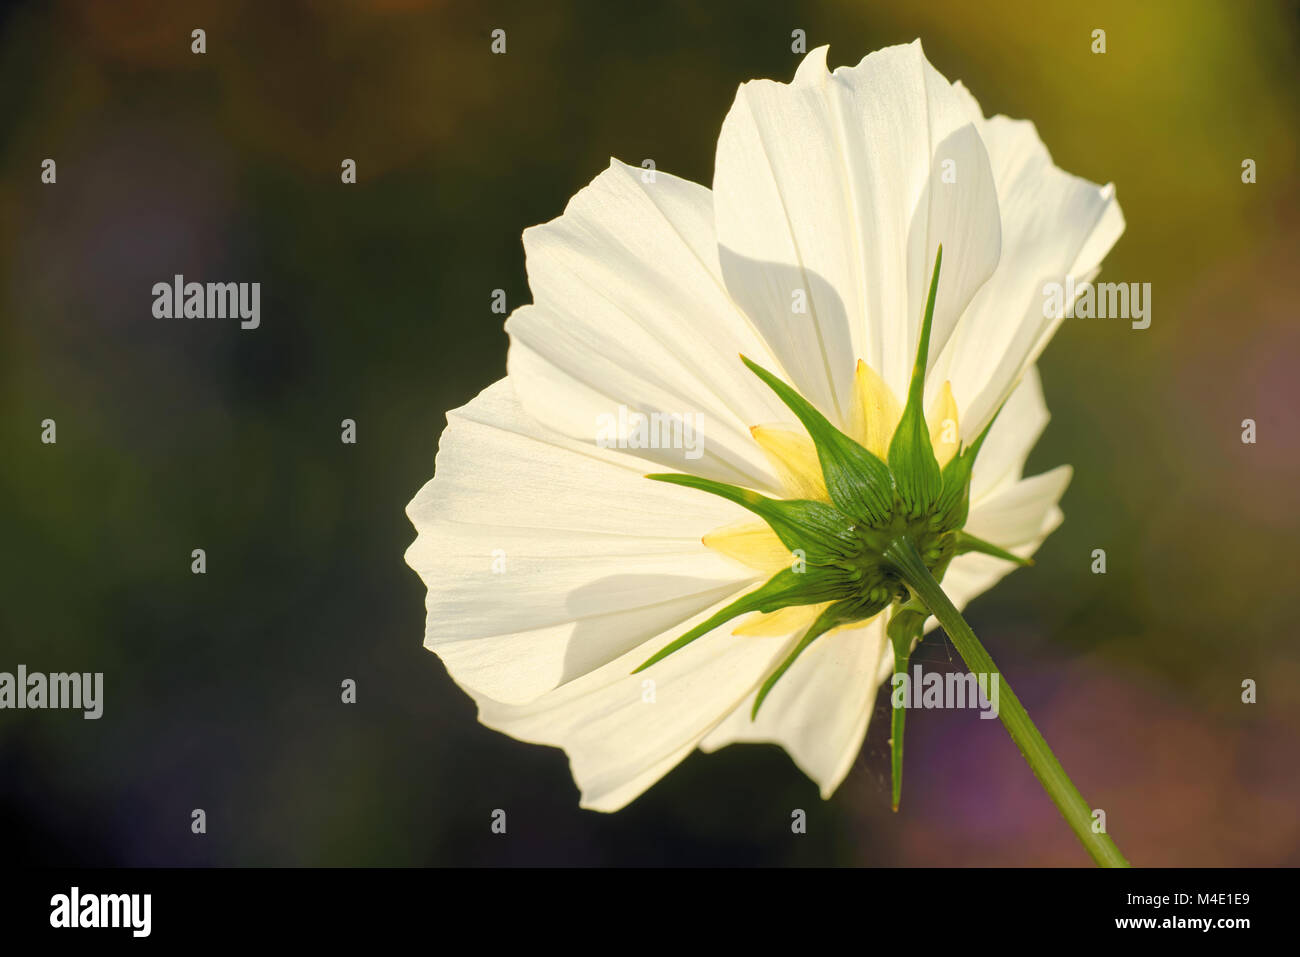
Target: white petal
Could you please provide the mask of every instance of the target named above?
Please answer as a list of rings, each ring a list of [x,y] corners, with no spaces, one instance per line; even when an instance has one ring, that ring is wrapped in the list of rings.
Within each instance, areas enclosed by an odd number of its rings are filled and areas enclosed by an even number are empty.
[[[636,675],[630,671],[680,633],[717,610],[710,607],[694,619],[647,642],[622,657],[525,705],[506,705],[477,696],[480,722],[521,740],[561,747],[567,752],[574,777],[582,792],[582,806],[602,811],[617,811],[644,791],[691,752],[703,738],[754,689],[788,646],[786,639],[777,637],[734,637],[725,625]]]
[[[1014,546],[1039,541],[1059,522],[1056,506],[1072,478],[1072,468],[1066,464],[1044,473],[1016,482],[994,495],[990,495],[971,508],[966,530],[977,537],[1014,551]]]
[[[1008,399],[979,452],[971,479],[971,502],[976,507],[986,497],[1021,479],[1027,457],[1041,435],[1050,418],[1043,395],[1040,378],[1036,366],[1030,366],[1020,384]]]
[[[749,512],[703,493],[644,479],[639,458],[589,448],[551,432],[523,414],[505,379],[449,415],[438,456],[436,474],[407,507],[419,535],[406,557],[428,584],[426,645],[442,657],[454,679],[464,687],[503,701],[526,702],[619,656],[755,580],[756,573],[704,547],[700,536]]]
[[[620,404],[635,412],[685,415],[698,427],[702,457],[692,458],[679,448],[641,450],[635,453],[683,471],[758,488],[772,488],[775,478],[747,429],[755,423],[792,421],[790,415],[770,391],[739,360],[742,353],[780,373],[780,367],[728,295],[721,280],[709,190],[658,170],[647,183],[642,171],[615,162],[570,201],[562,217],[524,232],[529,282],[536,304],[516,310],[505,325],[511,336],[508,371],[525,410],[549,426],[586,442],[595,442],[601,417],[617,416]]]
[[[909,377],[937,245],[943,243],[945,255],[930,355],[937,354],[975,291],[993,271],[998,258],[1000,226],[995,189],[987,156],[972,120],[979,119],[967,93],[953,87],[928,64],[918,43],[874,52],[855,67],[826,72],[824,47],[808,54],[790,85],[761,80],[743,84],[722,127],[713,186],[721,262],[730,293],[749,313],[803,394],[843,423],[856,358],[865,358],[900,395]],[[800,292],[808,298],[807,316],[791,311]],[[956,182],[943,182],[947,170],[954,172]]]
[[[811,644],[770,691],[755,720],[750,720],[755,691],[701,743],[701,749],[711,752],[737,742],[767,742],[781,745],[805,774],[818,783],[822,798],[829,798],[850,771],[862,746],[879,687],[882,658],[887,660],[886,669],[892,670],[893,655],[884,632],[885,615],[861,627],[836,629]]]
[[[1068,274],[1079,280],[1095,272],[1103,257],[1124,230],[1124,221],[1112,186],[1101,187],[1056,168],[1032,123],[995,116],[984,122],[980,131],[994,171],[1002,220],[1002,256],[992,277],[977,294],[933,368],[935,379],[950,379],[962,414],[962,436],[968,440],[978,434],[1054,333],[1061,320],[1044,317],[1045,283],[1063,282]]]

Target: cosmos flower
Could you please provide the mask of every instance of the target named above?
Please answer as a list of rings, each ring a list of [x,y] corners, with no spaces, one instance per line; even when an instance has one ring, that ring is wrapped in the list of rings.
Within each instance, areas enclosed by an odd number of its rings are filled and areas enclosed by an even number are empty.
[[[1063,518],[1058,503],[1071,476],[1068,466],[1024,478],[1025,460],[1049,419],[1034,363],[1061,321],[1043,316],[1044,283],[1090,280],[1125,225],[1113,192],[1058,170],[1030,122],[985,116],[969,92],[931,67],[918,42],[877,51],[853,67],[827,71],[825,47],[808,53],[790,84],[759,80],[742,84],[719,134],[713,188],[613,161],[552,221],[523,233],[533,302],[509,316],[508,376],[449,414],[432,478],[407,507],[418,536],[405,557],[428,585],[426,643],[477,705],[480,722],[516,738],[565,749],[585,807],[614,812],[633,800],[692,752],[745,741],[778,743],[829,798],[855,763],[880,685],[897,666],[888,625],[912,614],[914,644],[928,615],[883,553],[893,529],[908,532],[920,558],[958,610],[1030,556]]]

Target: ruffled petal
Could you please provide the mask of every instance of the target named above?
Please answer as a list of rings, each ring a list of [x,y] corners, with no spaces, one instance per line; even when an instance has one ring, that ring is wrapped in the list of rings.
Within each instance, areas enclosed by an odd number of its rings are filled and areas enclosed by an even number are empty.
[[[822,798],[829,798],[850,771],[861,748],[880,683],[882,659],[887,672],[892,669],[893,655],[885,634],[885,614],[862,625],[835,629],[811,644],[772,689],[755,718],[750,719],[755,694],[749,695],[700,745],[708,753],[730,744],[744,742],[773,743],[784,747],[799,768],[819,785]],[[801,631],[791,634],[791,641],[799,639]]]
[[[1026,461],[1050,419],[1042,390],[1041,379],[1036,367],[1031,366],[1026,371],[1020,383],[1007,400],[979,452],[971,477],[971,500],[974,508],[987,496],[1007,487],[1021,479]]]
[[[603,424],[632,414],[678,416],[691,426],[694,449],[684,441],[664,447],[627,450],[651,461],[721,481],[770,489],[776,480],[748,431],[753,424],[794,422],[788,411],[738,358],[743,353],[777,372],[782,367],[729,297],[721,279],[709,190],[661,171],[651,173],[612,160],[610,168],[572,198],[563,215],[524,234],[529,282],[535,302],[514,311],[505,327],[511,338],[507,369],[525,410],[553,429],[594,444]]]
[[[630,672],[646,658],[680,633],[717,610],[716,606],[645,643],[623,656],[525,705],[507,705],[476,695],[480,722],[523,741],[562,747],[568,754],[573,775],[582,793],[582,807],[603,811],[618,810],[646,790],[686,756],[755,688],[790,644],[784,637],[734,637],[726,625],[686,646],[637,675]]]
[[[609,662],[759,579],[759,574],[704,546],[702,535],[750,514],[728,502],[687,489],[644,479],[638,458],[587,447],[549,431],[523,414],[506,380],[501,380],[463,408],[450,412],[437,460],[437,473],[408,506],[408,513],[419,534],[405,558],[428,584],[426,646],[440,655],[455,680],[467,690],[508,702],[526,702]]]
[[[963,437],[968,440],[977,435],[1049,341],[1062,320],[1044,316],[1045,285],[1073,276],[1077,282],[1091,277],[1126,225],[1111,185],[1099,186],[1057,168],[1031,122],[995,116],[983,122],[980,132],[994,170],[1002,223],[1002,249],[996,271],[975,296],[942,354],[932,363],[933,375],[950,379],[963,417]]]
[[[855,359],[864,358],[897,394],[905,393],[938,245],[945,253],[932,336],[932,355],[937,355],[972,296],[994,270],[1000,249],[1000,217],[991,166],[974,122],[980,118],[967,93],[947,82],[925,59],[919,42],[874,52],[856,66],[827,72],[825,47],[809,52],[789,85],[760,79],[742,85],[720,133],[713,181],[721,267],[732,297],[746,310],[800,392],[842,426],[847,423]]]

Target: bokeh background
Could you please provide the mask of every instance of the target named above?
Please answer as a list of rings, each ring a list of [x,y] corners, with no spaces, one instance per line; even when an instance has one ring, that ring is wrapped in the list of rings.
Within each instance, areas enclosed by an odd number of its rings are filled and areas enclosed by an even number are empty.
[[[401,558],[413,535],[402,508],[430,474],[445,413],[503,374],[507,342],[490,290],[528,302],[520,230],[560,214],[568,198],[616,157],[710,183],[716,134],[739,81],[793,76],[792,29],[829,48],[832,67],[919,35],[937,68],[971,87],[986,111],[1032,118],[1061,167],[1116,187],[1129,225],[1102,273],[1108,280],[1153,283],[1153,323],[1143,332],[1117,321],[1068,320],[1040,364],[1053,421],[1029,465],[1075,464],[1064,524],[1026,569],[971,606],[971,619],[1071,774],[1135,864],[1300,865],[1300,645],[1297,641],[1297,312],[1300,197],[1296,179],[1300,13],[1287,3],[816,2],[505,3],[57,0],[0,7],[0,670],[104,671],[105,717],[94,723],[73,712],[0,711],[0,843],[5,863],[330,865],[641,864],[1079,865],[1088,862],[999,725],[967,712],[912,712],[903,809],[889,812],[887,726],[881,706],[848,782],[827,803],[776,747],[746,746],[694,757],[616,816],[581,811],[563,754],[489,732],[423,642],[423,586]],[[152,319],[150,286],[172,276],[262,282],[262,328]],[[961,665],[941,634],[918,652],[936,667]],[[808,809],[809,834],[790,834],[790,809]],[[508,836],[489,833],[492,809],[508,809]],[[39,443],[41,419],[57,419],[58,445]],[[340,185],[342,158],[357,160],[359,184]],[[339,443],[342,418],[358,421],[358,445]],[[490,55],[490,31],[507,29],[508,54]],[[190,550],[207,549],[207,575],[190,574]],[[190,834],[190,809],[206,809],[208,834]],[[358,704],[340,704],[342,679],[358,681]],[[58,184],[40,184],[43,158],[57,159]],[[1090,574],[1092,549],[1107,550],[1108,574]],[[190,54],[193,28],[207,30],[207,55]],[[1242,419],[1258,421],[1258,444],[1241,443]],[[1244,678],[1258,681],[1258,704],[1240,702]],[[1107,30],[1107,53],[1089,51],[1094,28]],[[1240,181],[1246,157],[1258,162],[1258,184]]]

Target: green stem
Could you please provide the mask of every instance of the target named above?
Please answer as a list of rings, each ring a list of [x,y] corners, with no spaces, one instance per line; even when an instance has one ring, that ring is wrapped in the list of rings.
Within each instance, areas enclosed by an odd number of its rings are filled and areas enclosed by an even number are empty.
[[[1098,865],[1113,867],[1128,867],[1128,862],[1107,834],[1094,832],[1092,810],[1067,775],[1007,682],[1002,679],[991,657],[925,565],[910,539],[903,537],[893,542],[884,553],[918,597],[942,625],[971,672],[977,674],[999,675],[1000,691],[999,716],[1028,764],[1075,834]]]

